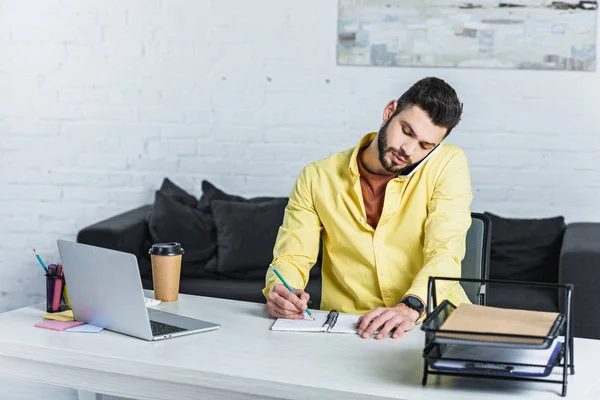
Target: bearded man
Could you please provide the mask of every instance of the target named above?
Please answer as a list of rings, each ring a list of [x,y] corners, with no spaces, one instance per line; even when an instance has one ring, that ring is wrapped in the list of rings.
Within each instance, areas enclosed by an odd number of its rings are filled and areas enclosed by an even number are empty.
[[[303,168],[293,188],[275,244],[272,264],[296,293],[289,291],[271,268],[267,273],[263,293],[266,298],[266,307],[272,317],[302,319],[310,296],[304,290],[308,282],[310,270],[318,257],[321,240],[323,244],[321,309],[361,314],[357,327],[362,338],[398,338],[405,332],[411,330],[423,315],[426,305],[428,277],[433,276],[460,277],[467,230],[471,223],[470,207],[472,200],[471,182],[466,156],[461,149],[443,141],[461,120],[463,107],[454,89],[441,78],[428,77],[418,81],[396,100],[390,101],[384,108],[380,129],[363,137],[357,146],[311,163]],[[454,305],[469,301],[459,282],[441,281],[436,283],[438,303],[448,298]]]

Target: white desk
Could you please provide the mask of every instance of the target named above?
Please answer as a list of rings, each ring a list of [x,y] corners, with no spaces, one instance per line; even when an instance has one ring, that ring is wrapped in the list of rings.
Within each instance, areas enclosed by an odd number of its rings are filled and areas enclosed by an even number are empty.
[[[156,342],[149,342],[107,331],[96,334],[58,332],[33,327],[44,312],[41,307],[29,307],[0,314],[0,375],[136,399],[238,399],[261,398],[306,399],[480,399],[526,398],[560,400],[560,385],[461,378],[431,376],[426,387],[421,386],[423,367],[422,350],[425,335],[417,328],[400,339],[366,340],[354,335],[278,332],[268,330],[272,322],[260,304],[182,295],[177,303],[160,304],[164,310],[221,323],[219,330]],[[569,376],[568,399],[600,399],[600,386],[597,363],[600,358],[600,341],[575,339],[575,375]]]

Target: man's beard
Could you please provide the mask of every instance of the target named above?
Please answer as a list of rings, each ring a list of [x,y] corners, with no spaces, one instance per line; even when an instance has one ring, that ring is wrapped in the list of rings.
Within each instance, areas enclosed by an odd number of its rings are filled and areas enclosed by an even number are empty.
[[[391,119],[389,119],[380,130],[378,136],[378,145],[379,161],[385,170],[392,174],[401,175],[412,167],[412,163],[410,159],[400,147],[396,149],[388,146],[387,135],[387,128]],[[385,155],[391,152],[408,162],[405,166],[400,166],[390,159],[385,158]]]

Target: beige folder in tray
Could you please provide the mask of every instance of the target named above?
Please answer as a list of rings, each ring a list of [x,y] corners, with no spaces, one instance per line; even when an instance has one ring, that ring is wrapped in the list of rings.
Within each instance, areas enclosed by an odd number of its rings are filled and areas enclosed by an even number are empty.
[[[550,332],[560,314],[555,312],[546,312],[500,308],[462,303],[456,309],[445,321],[435,335],[440,338],[457,339],[475,341],[510,343],[517,344],[544,344],[544,338],[533,338],[511,337],[493,335],[494,333],[501,334],[536,336],[546,337]],[[447,330],[452,330],[470,333],[453,333],[443,332]]]

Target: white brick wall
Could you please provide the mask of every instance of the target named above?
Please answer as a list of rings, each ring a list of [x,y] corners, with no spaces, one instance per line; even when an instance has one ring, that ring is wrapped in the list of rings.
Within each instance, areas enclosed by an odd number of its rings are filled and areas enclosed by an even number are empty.
[[[149,201],[165,175],[199,196],[201,179],[208,179],[228,191],[248,195],[287,195],[302,165],[353,145],[365,132],[378,129],[383,106],[423,76],[438,75],[455,86],[465,104],[464,120],[449,140],[465,148],[470,161],[475,192],[474,211],[490,210],[508,216],[536,216],[565,215],[568,220],[600,220],[600,160],[600,124],[597,119],[600,103],[600,80],[597,73],[533,71],[337,67],[335,61],[336,1],[150,0],[114,1],[5,0],[0,2],[0,271],[0,311],[42,300],[43,277],[30,248],[36,247],[48,263],[56,260],[55,239],[74,238],[79,228]]]
[[[383,106],[424,75],[438,75],[455,86],[465,104],[465,119],[448,140],[462,146],[469,156],[475,193],[474,211],[490,210],[508,216],[547,216],[561,214],[569,220],[600,220],[600,124],[597,119],[600,103],[600,79],[597,73],[526,71],[337,67],[335,61],[336,1],[154,0],[106,1],[0,0],[0,273],[0,312],[42,300],[44,280],[30,249],[35,246],[49,263],[56,260],[55,238],[74,238],[79,228],[149,201],[165,175],[199,196],[201,179],[209,179],[226,190],[247,195],[287,195],[300,168],[308,162],[354,145],[361,134],[378,128]],[[37,398],[51,389],[26,386],[7,388],[3,382],[0,391],[16,398]],[[71,391],[56,391],[55,397],[71,398]]]

